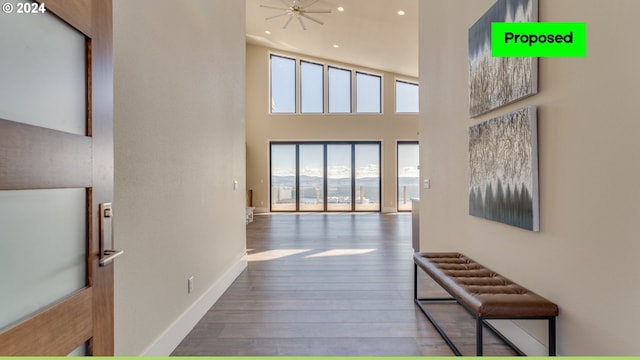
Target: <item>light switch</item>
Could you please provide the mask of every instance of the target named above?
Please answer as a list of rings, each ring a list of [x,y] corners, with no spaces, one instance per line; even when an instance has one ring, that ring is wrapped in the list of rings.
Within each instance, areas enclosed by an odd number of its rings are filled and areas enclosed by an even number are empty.
[[[236,191],[238,189],[239,183],[237,180],[234,180],[233,183],[233,190]]]
[[[430,179],[424,179],[423,182],[423,188],[426,189],[430,189]]]

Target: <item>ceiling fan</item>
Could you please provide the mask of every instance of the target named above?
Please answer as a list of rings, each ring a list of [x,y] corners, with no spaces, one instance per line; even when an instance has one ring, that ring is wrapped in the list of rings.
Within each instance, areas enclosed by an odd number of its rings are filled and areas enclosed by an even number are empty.
[[[321,25],[325,24],[323,22],[308,15],[308,14],[331,13],[331,10],[308,10],[308,8],[321,0],[312,0],[306,4],[301,0],[279,0],[287,7],[285,8],[263,5],[259,5],[264,8],[284,11],[284,13],[269,17],[264,20],[269,20],[283,16],[289,16],[288,20],[284,23],[283,29],[286,29],[295,16],[304,31],[307,29],[303,21],[303,17]]]

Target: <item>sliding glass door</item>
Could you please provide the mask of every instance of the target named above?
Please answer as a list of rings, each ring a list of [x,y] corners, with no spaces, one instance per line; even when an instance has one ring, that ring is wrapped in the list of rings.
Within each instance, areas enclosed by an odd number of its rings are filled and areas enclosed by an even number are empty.
[[[289,143],[272,142],[271,147],[271,211],[381,211],[381,184],[381,142],[311,142]]]
[[[327,147],[327,211],[352,211],[352,201],[353,197],[352,190],[352,144],[329,144]]]
[[[380,148],[379,144],[355,144],[355,188],[356,192],[355,211],[379,211],[381,207],[381,201],[380,196],[381,192],[380,153]]]
[[[324,146],[321,144],[299,144],[299,194],[300,192],[299,207],[299,211],[324,211],[325,207],[324,186],[325,173],[324,168]]]
[[[297,195],[297,148],[295,145],[277,144],[271,144],[271,207],[272,211],[297,211],[296,203]]]
[[[411,198],[419,198],[419,146],[418,142],[398,142],[397,147],[397,177],[397,182],[398,186],[397,197],[398,211],[412,211]]]

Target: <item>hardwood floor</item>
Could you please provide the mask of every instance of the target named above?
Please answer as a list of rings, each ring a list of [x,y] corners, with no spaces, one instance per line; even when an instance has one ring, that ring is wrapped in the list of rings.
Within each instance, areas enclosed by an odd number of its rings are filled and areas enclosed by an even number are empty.
[[[450,356],[454,354],[413,302],[413,270],[410,214],[341,214],[289,214],[257,215],[247,229],[248,269],[244,271],[172,354],[178,356],[414,356],[427,355]],[[474,321],[460,306],[453,304],[432,305],[441,324],[464,354],[473,355],[475,350]],[[485,355],[516,355],[502,341],[485,331]],[[420,296],[443,294],[441,289],[425,275],[420,274]]]

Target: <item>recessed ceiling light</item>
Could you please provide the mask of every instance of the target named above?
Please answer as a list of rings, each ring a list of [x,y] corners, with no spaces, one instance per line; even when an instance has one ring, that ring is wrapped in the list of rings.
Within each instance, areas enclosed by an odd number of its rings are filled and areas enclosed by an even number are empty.
[[[396,13],[401,16],[402,16],[406,14],[404,10],[400,10]]]
[[[340,12],[344,12],[345,11],[344,7],[340,6],[336,9]]]
[[[271,32],[267,30],[266,29],[265,34],[270,35],[271,33]]]
[[[334,44],[333,47],[335,48],[339,48],[339,45],[338,44]]]

